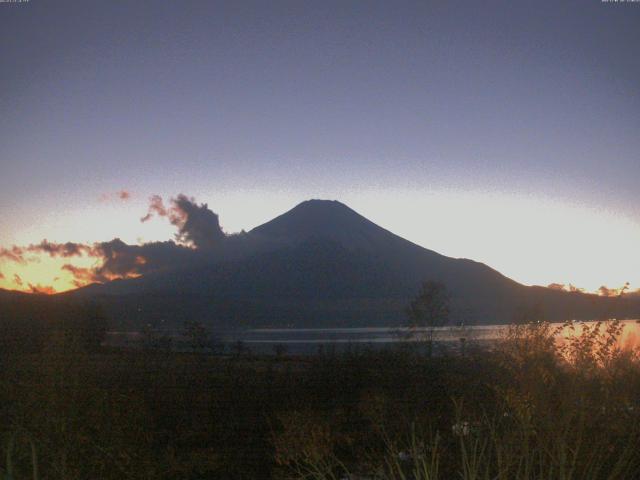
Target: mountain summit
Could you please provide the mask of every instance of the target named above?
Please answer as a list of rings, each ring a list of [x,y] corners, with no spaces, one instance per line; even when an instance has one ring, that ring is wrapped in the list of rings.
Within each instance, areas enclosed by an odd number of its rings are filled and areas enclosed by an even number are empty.
[[[253,229],[250,234],[284,242],[288,244],[295,244],[311,238],[332,240],[339,243],[347,248],[368,251],[372,252],[382,248],[389,248],[400,243],[411,243],[377,225],[339,201],[333,200],[309,200],[299,204],[287,212],[264,224]]]
[[[251,233],[290,241],[294,241],[309,237],[334,237],[341,232],[348,232],[368,224],[373,224],[342,203],[334,200],[309,200],[299,204],[287,212],[264,224],[253,229]]]

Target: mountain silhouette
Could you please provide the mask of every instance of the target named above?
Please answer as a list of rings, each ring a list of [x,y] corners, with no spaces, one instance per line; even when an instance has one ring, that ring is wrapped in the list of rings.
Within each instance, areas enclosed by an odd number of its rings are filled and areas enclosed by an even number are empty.
[[[100,300],[121,328],[137,327],[148,322],[177,326],[187,319],[198,319],[214,325],[227,327],[262,326],[291,326],[304,327],[398,325],[406,323],[405,307],[424,280],[444,282],[452,297],[452,323],[490,324],[511,322],[525,311],[539,310],[549,320],[590,319],[638,315],[640,302],[624,299],[603,298],[595,295],[557,291],[541,287],[523,286],[485,265],[471,260],[446,257],[408,241],[380,227],[338,201],[309,200],[247,233],[230,236],[214,254],[202,257],[198,262],[132,279],[96,284],[64,294],[72,298],[91,298]]]

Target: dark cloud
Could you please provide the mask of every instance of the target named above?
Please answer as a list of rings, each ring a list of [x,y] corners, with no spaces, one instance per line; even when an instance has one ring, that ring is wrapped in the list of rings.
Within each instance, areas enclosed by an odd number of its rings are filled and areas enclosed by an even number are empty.
[[[27,247],[27,251],[35,253],[46,253],[53,257],[59,257],[68,258],[85,254],[91,255],[93,251],[92,247],[88,245],[70,242],[62,243],[54,243],[48,242],[46,239],[36,245],[31,245]]]
[[[102,283],[121,278],[132,278],[155,272],[178,267],[191,263],[195,263],[200,254],[193,249],[178,245],[172,241],[162,242],[153,242],[141,245],[129,245],[118,238],[111,241],[95,244],[92,248],[93,255],[100,259],[100,264],[92,268],[82,268],[69,264],[65,264],[62,269],[71,273],[74,277],[74,284],[79,287],[92,283]]]
[[[91,283],[98,282],[102,283],[119,278],[130,278],[165,269],[178,267],[195,261],[199,254],[197,250],[176,243],[172,241],[147,243],[142,245],[129,245],[117,238],[111,241],[88,245],[69,242],[65,243],[54,243],[44,240],[38,244],[21,247],[14,246],[10,249],[4,249],[0,252],[4,258],[23,264],[27,264],[26,253],[42,253],[52,257],[67,258],[83,256],[92,257],[96,259],[97,266],[90,268],[83,268],[77,267],[70,263],[65,264],[62,269],[71,273],[74,278],[74,284],[78,287]],[[17,274],[14,278],[15,283],[22,287],[22,281]],[[36,256],[33,261],[39,260]]]
[[[131,199],[131,193],[125,190],[120,190],[122,191],[118,192],[118,198],[123,201],[127,201]]]
[[[22,264],[33,262],[38,262],[37,257],[32,257],[26,258],[25,255],[31,253],[43,253],[47,254],[51,257],[59,257],[68,258],[76,256],[80,256],[85,254],[92,255],[92,247],[88,245],[70,242],[62,243],[54,243],[50,242],[45,239],[38,244],[32,244],[25,247],[13,246],[9,249],[5,248],[0,248],[0,258]]]
[[[141,219],[142,223],[149,220],[155,215],[162,217],[168,217],[170,222],[179,229],[175,238],[181,243],[200,249],[206,249],[214,247],[219,244],[225,239],[225,235],[220,226],[218,215],[209,209],[207,204],[197,204],[194,198],[181,194],[171,200],[171,206],[166,208],[161,197],[156,195],[151,198],[148,213]]]
[[[163,242],[154,242],[141,245],[128,245],[118,238],[111,241],[95,245],[95,253],[102,258],[102,265],[95,269],[96,279],[100,281],[126,277],[137,276],[165,269],[177,267],[191,260],[194,256],[191,249],[178,245],[171,241]]]
[[[14,274],[14,283],[19,286],[23,286],[23,281],[21,277],[17,274]]]
[[[192,245],[197,248],[211,248],[217,245],[224,240],[225,235],[220,226],[218,215],[209,209],[207,204],[203,204],[197,205],[194,199],[181,194],[177,198],[172,200],[173,205],[171,211],[170,219],[172,224],[178,226],[178,232],[175,237],[180,241]]]

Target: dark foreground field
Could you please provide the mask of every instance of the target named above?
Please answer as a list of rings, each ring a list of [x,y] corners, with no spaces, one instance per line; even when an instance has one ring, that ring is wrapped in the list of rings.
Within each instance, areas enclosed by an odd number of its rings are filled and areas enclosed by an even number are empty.
[[[149,351],[91,351],[71,333],[59,332],[38,352],[2,351],[0,386],[1,469],[2,478],[23,479],[259,479],[280,478],[337,479],[348,478],[435,479],[631,479],[640,473],[639,431],[640,419],[640,362],[633,352],[620,352],[612,341],[616,325],[589,331],[563,347],[555,346],[546,323],[515,327],[493,351],[474,351],[471,345],[464,356],[429,358],[405,346],[393,351],[354,351],[343,354],[295,358],[286,356],[254,357],[247,353],[225,356]]]

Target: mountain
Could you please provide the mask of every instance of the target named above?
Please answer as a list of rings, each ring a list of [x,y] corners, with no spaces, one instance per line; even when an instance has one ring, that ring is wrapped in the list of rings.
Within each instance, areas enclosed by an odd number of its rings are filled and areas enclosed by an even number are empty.
[[[31,295],[29,293],[11,290],[1,289],[0,287],[0,300],[5,300],[19,298],[27,298]]]
[[[518,311],[541,307],[547,319],[560,320],[571,318],[585,319],[638,315],[640,302],[624,299],[609,299],[586,294],[562,292],[540,287],[523,286],[485,265],[471,260],[449,258],[410,242],[376,225],[338,201],[310,200],[247,233],[231,236],[214,252],[184,266],[134,279],[114,281],[103,285],[94,285],[69,293],[68,297],[99,299],[121,328],[137,327],[148,322],[177,326],[187,319],[195,318],[226,327],[251,326],[293,326],[304,327],[383,325],[402,325],[406,320],[404,309],[422,281],[437,280],[445,283],[452,296],[452,321],[478,324],[505,323],[513,320]]]

